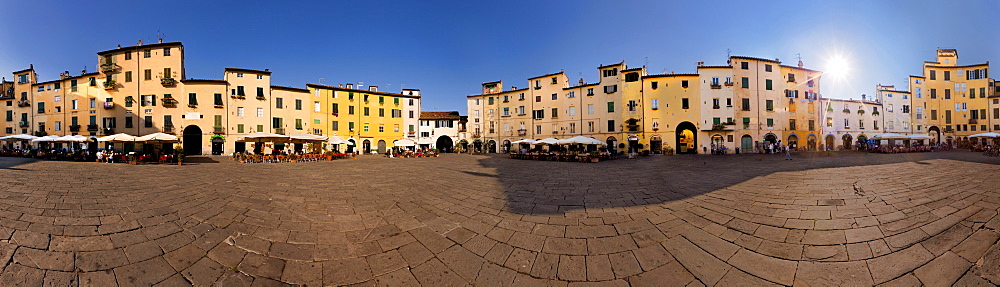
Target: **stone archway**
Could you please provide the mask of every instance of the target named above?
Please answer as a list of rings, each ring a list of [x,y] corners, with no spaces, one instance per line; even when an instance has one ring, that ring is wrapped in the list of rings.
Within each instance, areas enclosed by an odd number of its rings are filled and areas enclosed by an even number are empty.
[[[743,135],[741,138],[741,152],[744,153],[753,153],[754,151],[754,143],[751,135]]]
[[[188,125],[183,131],[182,135],[183,145],[183,150],[186,155],[202,155],[202,130],[196,125]]]
[[[789,149],[796,150],[799,146],[798,141],[798,137],[795,133],[788,135],[785,145],[789,147]]]
[[[387,144],[385,140],[379,140],[377,143],[377,152],[380,154],[385,154],[387,150]]]
[[[935,144],[941,142],[941,133],[940,129],[936,126],[932,126],[928,128],[928,135],[932,137],[931,141],[930,139],[931,144]]]
[[[817,138],[815,134],[809,134],[807,137],[807,149],[810,150],[816,150],[817,148]]]
[[[443,135],[437,139],[435,146],[439,151],[440,152],[444,153],[449,152],[453,152],[453,142],[452,140],[449,136]]]
[[[678,124],[676,130],[676,138],[675,142],[677,147],[676,152],[679,154],[698,154],[696,131],[697,129],[695,125],[689,122],[683,122]]]
[[[651,137],[650,142],[650,148],[651,152],[655,154],[659,154],[662,153],[662,139],[659,135],[655,135]]]
[[[496,153],[497,151],[497,146],[496,141],[491,139],[492,140],[488,140],[486,144],[485,152],[492,153]]]
[[[831,134],[832,135],[827,135],[825,138],[825,149],[828,150],[835,150],[835,137]]]
[[[850,134],[846,134],[842,136],[843,148],[844,150],[848,150],[852,149],[853,143],[852,145],[853,138]]]

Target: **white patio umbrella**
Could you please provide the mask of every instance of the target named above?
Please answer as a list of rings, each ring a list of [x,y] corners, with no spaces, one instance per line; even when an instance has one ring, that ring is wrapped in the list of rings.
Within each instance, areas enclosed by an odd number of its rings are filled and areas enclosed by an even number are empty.
[[[60,137],[55,140],[57,142],[85,142],[89,139],[87,137],[79,135],[70,135],[66,136]]]
[[[928,135],[918,134],[910,134],[912,135],[908,135],[907,137],[912,140],[920,140],[930,139],[934,138]]]
[[[7,141],[29,141],[36,138],[36,137],[31,135],[25,134],[17,134],[19,135],[14,135],[3,137],[2,140]]]
[[[140,142],[178,142],[179,138],[173,135],[162,133],[155,133],[135,138],[135,141]]]
[[[136,138],[136,137],[127,134],[121,133],[112,135],[109,136],[101,137],[97,139],[100,143],[102,141],[105,142],[134,142]]]
[[[59,137],[60,136],[51,135],[49,136],[38,137],[36,138],[31,140],[32,143],[41,142],[55,142]]]
[[[530,139],[523,139],[516,141],[512,142],[512,144],[534,144],[535,142],[534,140]]]
[[[289,135],[289,140],[295,143],[314,143],[327,141],[327,137],[316,135],[301,133],[298,133]]]
[[[402,140],[397,140],[393,142],[394,147],[395,146],[406,147],[411,147],[415,145],[415,142],[411,140],[407,139],[400,139]]]
[[[327,143],[332,144],[343,144],[348,142],[337,136],[331,136],[327,138]]]
[[[539,145],[547,144],[554,145],[558,144],[558,141],[560,140],[553,138],[544,138],[546,139],[539,140],[535,142],[534,143],[534,144]]]
[[[416,142],[416,144],[421,145],[428,145],[433,144],[433,140],[430,138],[425,137],[423,138],[419,138]]]
[[[985,137],[986,138],[1000,138],[1000,133],[990,132],[986,132],[988,133],[982,133],[969,136],[971,138]]]
[[[903,140],[910,139],[910,138],[904,135],[893,133],[883,133],[885,134],[880,134],[873,137],[870,139],[877,140]]]
[[[239,142],[285,142],[289,140],[289,136],[271,133],[261,132],[255,132],[242,137],[237,140]]]

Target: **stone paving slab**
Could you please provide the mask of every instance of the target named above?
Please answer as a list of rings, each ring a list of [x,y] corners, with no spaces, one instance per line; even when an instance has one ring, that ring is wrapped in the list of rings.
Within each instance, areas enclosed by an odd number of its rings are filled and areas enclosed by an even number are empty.
[[[953,152],[884,155],[845,152],[832,157],[807,153],[785,162],[782,156],[655,156],[590,164],[512,160],[492,155],[445,155],[439,158],[393,159],[374,157],[328,162],[244,165],[222,157],[193,157],[189,165],[125,165],[0,158],[0,286],[278,286],[282,285],[443,286],[758,286],[778,285],[821,286],[923,285],[932,286],[992,286],[1000,283],[996,268],[1000,255],[1000,160],[975,153]]]

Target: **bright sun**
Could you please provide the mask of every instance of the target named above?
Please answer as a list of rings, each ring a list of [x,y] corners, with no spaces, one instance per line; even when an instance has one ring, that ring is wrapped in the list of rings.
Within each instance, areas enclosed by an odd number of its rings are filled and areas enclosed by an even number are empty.
[[[849,71],[849,64],[846,59],[839,55],[837,55],[830,58],[827,62],[825,67],[824,74],[834,78],[845,78]]]

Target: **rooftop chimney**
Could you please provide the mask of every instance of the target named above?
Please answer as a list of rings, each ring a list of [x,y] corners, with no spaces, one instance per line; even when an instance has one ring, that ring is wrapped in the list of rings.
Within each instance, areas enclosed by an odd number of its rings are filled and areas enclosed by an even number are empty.
[[[376,92],[378,92],[378,87],[376,86],[369,86],[369,91]]]
[[[342,88],[345,86],[343,84],[339,84],[339,87]]]
[[[143,44],[141,38],[139,41],[138,39],[138,44],[136,45],[141,46]]]
[[[161,38],[159,38],[158,41],[158,43],[162,44],[163,43],[163,39]]]
[[[585,84],[585,82],[583,78],[580,78],[579,80],[579,84],[581,85]]]
[[[346,88],[349,89],[353,89],[354,87],[353,83],[348,83],[347,85],[346,83]]]
[[[117,44],[117,48],[120,49],[121,47],[120,43],[118,46]]]
[[[704,66],[704,62],[697,62],[697,66],[700,67]]]
[[[799,60],[797,65],[798,65],[799,68],[803,68],[804,64],[801,60]]]

